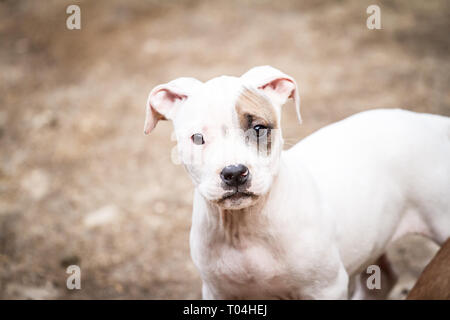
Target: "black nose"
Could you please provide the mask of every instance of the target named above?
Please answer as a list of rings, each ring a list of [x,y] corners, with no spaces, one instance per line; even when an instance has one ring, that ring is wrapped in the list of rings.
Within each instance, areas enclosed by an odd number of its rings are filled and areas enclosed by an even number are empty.
[[[247,167],[241,164],[237,164],[239,165],[230,165],[226,167],[222,170],[220,175],[222,180],[228,185],[231,186],[238,186],[244,184],[247,180],[249,175],[249,171]]]

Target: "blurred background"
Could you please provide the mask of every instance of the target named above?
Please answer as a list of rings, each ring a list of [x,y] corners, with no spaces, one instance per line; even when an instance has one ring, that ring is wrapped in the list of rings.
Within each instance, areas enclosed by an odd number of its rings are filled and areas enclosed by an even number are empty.
[[[240,75],[255,65],[269,64],[294,77],[299,84],[304,124],[298,125],[292,103],[283,109],[283,127],[287,148],[315,130],[360,111],[375,108],[400,108],[450,116],[450,64],[449,59],[450,1],[404,1],[297,1],[289,0],[267,1],[248,0],[198,1],[115,1],[34,1],[2,0],[0,4],[0,299],[94,299],[102,298],[141,299],[185,299],[200,298],[201,281],[188,253],[193,187],[183,168],[170,162],[170,153],[175,144],[171,139],[172,124],[163,121],[150,136],[143,136],[144,109],[147,96],[152,87],[181,76],[192,76],[204,81],[219,75]],[[435,244],[415,236],[401,240],[388,251],[401,278],[390,298],[402,298],[436,250]],[[73,264],[81,266],[81,290],[67,290],[66,285],[66,267]],[[382,30],[370,30],[366,28],[367,8],[370,4],[380,5]],[[68,30],[66,9],[72,3],[81,7],[81,30]]]

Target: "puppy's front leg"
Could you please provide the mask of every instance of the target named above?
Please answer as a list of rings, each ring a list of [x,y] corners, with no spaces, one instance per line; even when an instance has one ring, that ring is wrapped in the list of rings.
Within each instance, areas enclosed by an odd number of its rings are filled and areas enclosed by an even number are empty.
[[[298,287],[300,291],[300,299],[315,300],[345,300],[349,298],[348,296],[349,276],[340,257],[339,250],[335,247],[330,249],[321,250],[321,254],[316,256],[312,265],[310,265],[308,269],[304,269],[303,273],[310,276],[305,279],[306,283],[302,284],[300,283]]]
[[[319,289],[317,294],[314,297],[314,299],[323,300],[348,300],[348,291],[349,277],[347,272],[342,263],[340,263],[339,269],[334,279],[332,280],[325,281],[325,284]]]
[[[202,299],[205,300],[215,300],[215,299],[212,293],[208,287],[204,282],[202,285]]]

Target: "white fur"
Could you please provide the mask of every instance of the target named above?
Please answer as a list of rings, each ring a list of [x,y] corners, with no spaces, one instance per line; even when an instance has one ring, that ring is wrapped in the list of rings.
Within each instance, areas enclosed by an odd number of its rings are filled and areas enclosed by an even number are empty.
[[[208,299],[347,299],[349,279],[353,279],[369,264],[376,260],[391,242],[409,232],[420,232],[440,243],[450,236],[450,118],[399,110],[378,110],[363,112],[319,130],[287,151],[282,151],[281,131],[274,132],[272,157],[260,157],[244,146],[240,134],[223,136],[214,129],[237,127],[234,105],[243,86],[251,86],[271,101],[279,118],[281,105],[290,97],[294,98],[299,111],[298,90],[294,80],[272,67],[258,67],[240,78],[230,77],[219,77],[204,83],[192,80],[193,86],[184,86],[180,95],[161,97],[161,86],[150,94],[147,114],[150,130],[156,125],[157,117],[165,117],[173,120],[182,157],[194,149],[200,152],[200,163],[192,163],[183,159],[196,187],[190,241],[192,259],[199,270],[203,281],[203,298]],[[225,192],[220,186],[219,172],[225,165],[243,163],[249,167],[254,182],[250,188],[258,197],[253,201],[225,208],[215,202]],[[202,146],[193,146],[188,136],[197,132],[204,133],[206,143]],[[282,85],[265,86],[265,82],[282,79]]]

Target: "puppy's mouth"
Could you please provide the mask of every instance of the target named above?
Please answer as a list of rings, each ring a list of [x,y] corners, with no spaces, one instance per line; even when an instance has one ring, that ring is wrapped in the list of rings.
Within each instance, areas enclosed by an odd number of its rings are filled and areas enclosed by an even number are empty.
[[[219,201],[224,201],[228,199],[233,200],[237,200],[250,197],[255,197],[256,195],[252,192],[244,191],[234,190],[224,194]]]
[[[218,206],[225,209],[234,210],[242,209],[248,207],[252,205],[256,202],[259,197],[259,195],[249,191],[246,191],[249,189],[242,189],[234,187],[233,189],[227,191],[221,195],[218,199],[214,201]]]

